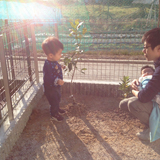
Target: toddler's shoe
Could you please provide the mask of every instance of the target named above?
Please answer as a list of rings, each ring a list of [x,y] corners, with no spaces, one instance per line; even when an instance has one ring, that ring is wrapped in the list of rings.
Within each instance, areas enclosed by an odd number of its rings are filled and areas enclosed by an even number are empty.
[[[60,122],[64,119],[59,113],[56,114],[51,117],[51,120],[56,120],[54,121]]]
[[[65,114],[67,112],[64,110],[59,108],[58,112],[60,113],[58,114]]]

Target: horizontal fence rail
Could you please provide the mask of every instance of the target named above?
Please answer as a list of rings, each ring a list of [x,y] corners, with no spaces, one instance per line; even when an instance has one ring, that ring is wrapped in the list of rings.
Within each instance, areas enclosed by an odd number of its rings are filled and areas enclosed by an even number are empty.
[[[96,81],[101,81],[110,83],[114,82],[119,83],[123,77],[124,76],[129,76],[130,80],[131,81],[136,78],[138,78],[141,74],[141,67],[145,65],[149,65],[153,66],[153,64],[152,62],[148,62],[145,60],[123,60],[103,59],[81,59],[83,60],[78,60],[77,67],[78,68],[75,73],[74,78],[73,80],[80,81],[91,81],[89,82]],[[41,74],[42,77],[43,67],[43,66],[45,58],[38,58],[38,61],[39,71]],[[66,74],[63,71],[64,79],[69,80],[71,80],[72,72],[68,74]],[[79,71],[81,68],[85,68],[87,69],[84,74]],[[62,60],[58,63],[63,64],[63,60]]]

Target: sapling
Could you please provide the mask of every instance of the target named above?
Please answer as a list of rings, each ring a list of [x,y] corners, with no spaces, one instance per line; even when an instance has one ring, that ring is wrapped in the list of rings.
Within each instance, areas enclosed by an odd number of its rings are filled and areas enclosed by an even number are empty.
[[[69,35],[75,39],[75,50],[72,54],[68,55],[67,54],[64,58],[64,64],[67,66],[65,70],[64,71],[68,73],[72,71],[74,72],[72,72],[71,81],[70,90],[71,96],[69,97],[73,99],[73,103],[77,103],[75,101],[74,95],[73,97],[73,92],[72,85],[75,72],[76,69],[80,71],[80,72],[84,74],[86,69],[87,68],[80,68],[82,69],[77,68],[78,59],[79,60],[81,60],[81,55],[83,54],[83,50],[79,49],[81,48],[81,41],[83,37],[87,31],[87,30],[84,26],[84,22],[83,22],[78,19],[77,19],[73,22],[74,21],[70,20],[71,29],[69,29],[70,34]]]
[[[120,84],[119,88],[122,92],[123,99],[124,98],[130,97],[128,96],[131,94],[131,90],[129,82],[130,82],[130,80],[129,76],[123,76],[123,79],[121,79],[122,83],[118,83]]]

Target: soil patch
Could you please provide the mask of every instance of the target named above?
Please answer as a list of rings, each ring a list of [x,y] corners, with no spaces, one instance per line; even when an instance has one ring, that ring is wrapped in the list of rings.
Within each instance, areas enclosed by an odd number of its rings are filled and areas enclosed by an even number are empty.
[[[123,159],[145,159],[160,159],[160,140],[151,143],[145,141],[141,141],[135,136],[136,132],[143,130],[145,126],[129,114],[118,109],[118,106],[120,99],[112,98],[78,95],[76,96],[77,106],[70,103],[68,99],[68,95],[63,95],[61,104],[61,108],[65,109],[67,112],[64,116],[64,122],[59,122],[51,121],[49,113],[49,105],[44,95],[33,111],[27,124],[24,130],[9,156],[6,160],[58,160],[62,159],[73,160],[107,160],[114,159],[118,160]]]

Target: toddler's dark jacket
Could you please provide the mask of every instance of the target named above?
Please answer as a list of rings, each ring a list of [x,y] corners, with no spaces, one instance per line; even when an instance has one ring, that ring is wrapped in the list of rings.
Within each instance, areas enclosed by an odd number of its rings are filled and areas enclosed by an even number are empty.
[[[57,81],[60,79],[64,80],[63,79],[63,78],[61,66],[57,61],[53,61],[45,60],[44,66],[43,69],[43,75],[44,85],[44,89],[47,90],[52,88],[56,88],[58,87],[59,89],[60,85],[57,84]]]

